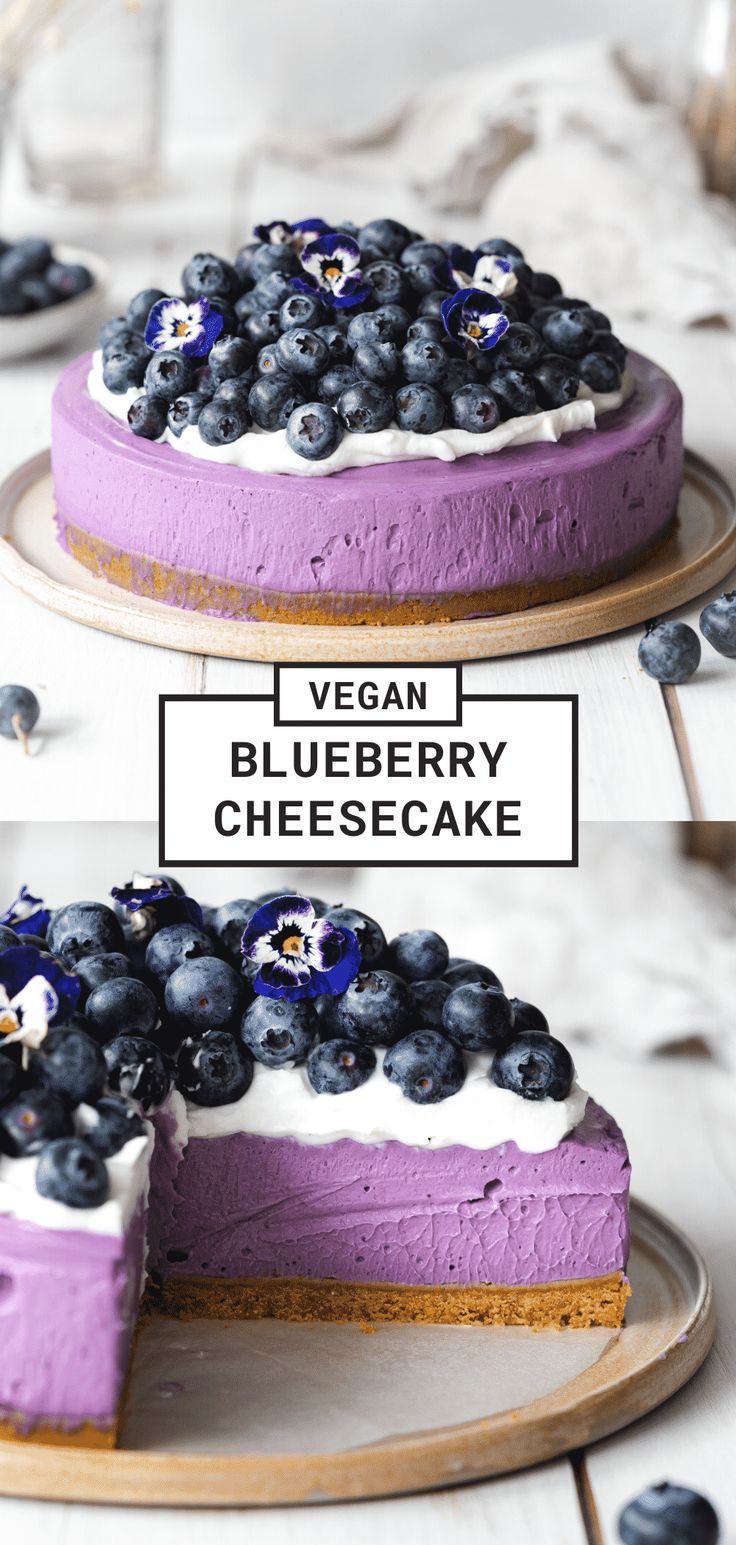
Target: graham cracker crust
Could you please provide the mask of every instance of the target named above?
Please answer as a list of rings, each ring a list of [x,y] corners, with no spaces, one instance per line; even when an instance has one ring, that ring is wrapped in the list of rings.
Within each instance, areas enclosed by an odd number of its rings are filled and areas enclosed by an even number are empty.
[[[357,592],[290,593],[269,591],[180,568],[135,552],[127,552],[71,523],[58,522],[67,551],[90,572],[129,592],[186,610],[232,619],[333,626],[425,624],[451,622],[474,617],[514,613],[541,604],[568,599],[621,578],[652,555],[669,536],[676,518],[673,514],[665,528],[650,541],[587,574],[572,574],[544,583],[514,584],[437,596],[405,595],[394,597]]]
[[[358,1322],[365,1325],[390,1322],[500,1326],[523,1326],[534,1329],[564,1328],[621,1327],[631,1289],[628,1280],[621,1271],[603,1276],[555,1282],[535,1286],[519,1287],[492,1284],[414,1287],[400,1284],[366,1283],[295,1277],[213,1279],[199,1276],[173,1275],[146,1289],[141,1312],[187,1319],[278,1319],[296,1321]]]
[[[113,1450],[116,1446],[118,1426],[117,1421],[107,1428],[97,1427],[93,1422],[85,1422],[75,1427],[59,1425],[45,1419],[29,1427],[25,1426],[27,1419],[19,1416],[17,1422],[7,1417],[0,1419],[0,1441],[24,1441],[47,1445],[104,1450]]]

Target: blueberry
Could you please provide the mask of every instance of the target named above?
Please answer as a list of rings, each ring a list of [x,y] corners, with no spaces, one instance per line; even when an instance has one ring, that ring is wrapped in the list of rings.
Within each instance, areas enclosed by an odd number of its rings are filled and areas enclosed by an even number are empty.
[[[700,615],[699,624],[704,637],[718,653],[730,659],[736,659],[736,590],[722,595],[704,608]]]
[[[219,404],[235,404],[242,408],[250,416],[248,402],[250,390],[256,378],[255,372],[252,367],[240,375],[227,379],[217,386],[213,399]]]
[[[444,248],[438,244],[424,239],[419,238],[407,244],[401,252],[400,260],[403,267],[410,268],[419,265],[431,266],[444,263],[447,259],[447,254]]]
[[[140,343],[140,337],[136,330],[131,328],[126,316],[120,316],[108,320],[101,327],[98,334],[98,346],[104,350],[109,344],[124,347],[129,344]]]
[[[496,1053],[488,1075],[494,1085],[517,1094],[527,1100],[537,1101],[547,1098],[557,1101],[564,1100],[570,1092],[574,1077],[574,1066],[569,1053],[563,1044],[546,1032],[528,1031]]]
[[[620,388],[621,372],[615,360],[599,352],[589,352],[580,359],[579,369],[582,380],[594,391],[603,393],[616,391]]]
[[[387,952],[387,965],[406,981],[411,982],[442,976],[448,964],[449,952],[444,939],[434,931],[420,929],[400,934],[390,941]]]
[[[391,971],[375,969],[358,976],[343,994],[330,1000],[325,1009],[324,1022],[331,1038],[336,1037],[371,1045],[390,1045],[411,1028],[414,1014],[414,1001],[410,986]]]
[[[145,331],[146,326],[151,309],[160,301],[167,298],[162,290],[149,288],[136,293],[131,300],[128,306],[125,321],[126,325],[135,332],[142,335]]]
[[[438,272],[436,266],[423,263],[405,267],[405,272],[411,293],[415,299],[419,297],[423,298],[435,292],[438,282]]]
[[[85,1015],[93,1025],[96,1039],[105,1041],[120,1033],[130,1033],[140,1035],[149,1035],[153,1033],[159,1018],[157,1001],[151,989],[142,982],[128,975],[104,982],[92,991],[85,1006]]]
[[[418,339],[423,339],[443,343],[447,337],[446,331],[441,321],[434,317],[422,316],[412,321],[407,331],[407,340],[412,341]]]
[[[259,304],[256,292],[252,290],[241,295],[235,304],[235,313],[244,336],[245,332],[244,325],[251,316],[260,313],[263,309]],[[269,310],[274,309],[268,306]]]
[[[213,1107],[229,1104],[238,1100],[247,1092],[253,1078],[253,1059],[249,1050],[224,1029],[209,1030],[199,1039],[186,1038],[179,1051],[177,1071],[177,1086],[187,1099],[200,1106]]]
[[[124,953],[124,938],[121,926],[113,911],[102,903],[82,901],[68,904],[52,914],[47,932],[47,944],[50,951],[60,959],[67,968],[74,968],[76,962],[85,956],[111,952]]]
[[[45,1143],[58,1137],[71,1136],[73,1131],[72,1120],[68,1105],[55,1090],[35,1086],[18,1096],[0,1112],[0,1151],[13,1157],[30,1156],[39,1152]]]
[[[443,396],[436,388],[425,383],[410,383],[400,388],[395,394],[395,416],[399,428],[406,431],[423,434],[431,434],[441,429],[445,419],[445,404]]]
[[[501,989],[502,985],[497,975],[487,966],[468,960],[451,957],[444,975],[444,980],[448,982],[453,990],[458,987],[471,982],[483,982]]]
[[[119,1095],[103,1095],[95,1104],[93,1115],[85,1123],[83,1137],[88,1146],[103,1159],[114,1156],[132,1139],[142,1136],[146,1130],[135,1106]]]
[[[181,394],[192,389],[194,383],[195,367],[191,359],[176,350],[162,350],[153,353],[150,357],[145,373],[144,382],[146,393],[170,403]]]
[[[10,316],[22,314],[30,309],[29,303],[22,290],[22,281],[12,284],[0,280],[0,316]]]
[[[545,319],[542,329],[544,340],[555,353],[574,359],[580,358],[591,350],[596,330],[593,322],[587,312],[578,308],[567,310],[556,309]]]
[[[332,323],[316,327],[316,331],[324,340],[327,344],[329,352],[329,360],[328,373],[335,365],[350,364],[351,352],[346,333],[342,328]]]
[[[290,286],[291,292],[288,298],[283,300],[279,314],[282,330],[287,331],[295,327],[300,328],[314,329],[328,322],[329,316],[327,307],[319,296],[296,291]]]
[[[52,262],[45,271],[45,279],[57,302],[63,302],[74,298],[91,289],[94,281],[91,273],[85,265],[78,263]]]
[[[655,619],[647,625],[646,631],[639,644],[638,653],[639,663],[646,673],[661,683],[679,685],[689,680],[697,669],[701,656],[701,647],[697,633],[688,625],[679,621],[663,619]]]
[[[40,704],[34,693],[30,689],[18,684],[0,685],[0,735],[9,739],[18,739],[27,750],[28,738],[40,717]]]
[[[268,343],[276,342],[280,338],[281,330],[278,310],[273,309],[257,313],[248,317],[244,324],[244,330],[247,337],[257,349]]]
[[[425,980],[412,982],[412,989],[415,1001],[417,1023],[421,1027],[442,1031],[443,1027],[442,1015],[444,1006],[452,990],[450,984],[441,978],[432,978]]]
[[[257,379],[249,392],[248,402],[249,410],[253,420],[260,428],[273,431],[285,427],[294,411],[304,400],[304,393],[301,384],[287,373],[283,372]]]
[[[626,366],[627,350],[617,337],[608,330],[603,329],[595,332],[592,344],[592,352],[600,353],[614,360],[620,371]]]
[[[258,375],[271,375],[282,371],[275,344],[266,344],[259,350],[256,363]]]
[[[359,312],[351,318],[347,331],[347,341],[350,349],[354,351],[362,344],[373,342],[395,342],[400,333],[399,323],[393,311],[386,306],[371,312]]]
[[[36,237],[28,237],[11,244],[0,257],[0,285],[16,284],[27,277],[44,273],[52,261],[52,251],[50,243],[44,238]]]
[[[252,298],[254,309],[262,311],[281,308],[285,301],[295,293],[291,278],[283,272],[273,271],[260,279],[255,287],[249,294]]]
[[[472,982],[456,988],[447,999],[443,1012],[443,1025],[446,1036],[468,1051],[495,1050],[505,1045],[512,1036],[514,1016],[510,1002],[499,988],[482,982]]]
[[[216,958],[206,957],[186,961],[169,976],[165,989],[165,1004],[168,1015],[175,1025],[187,1028],[197,1035],[209,1030],[229,1028],[238,1020],[244,1009],[246,1000],[246,988],[239,974],[226,962]]]
[[[54,1091],[74,1107],[82,1102],[94,1103],[102,1093],[106,1080],[106,1065],[102,1051],[91,1036],[75,1026],[49,1030],[40,1050],[31,1054],[29,1069],[31,1080],[37,1086]]]
[[[191,301],[205,296],[210,299],[219,296],[229,300],[237,298],[240,292],[241,284],[233,266],[225,260],[210,253],[198,253],[191,258],[182,272],[182,282],[186,298]]]
[[[397,303],[385,303],[371,313],[378,331],[378,336],[374,339],[365,339],[360,341],[393,342],[400,343],[404,341],[412,319],[408,310],[403,306]]]
[[[512,322],[506,332],[492,352],[499,368],[505,369],[509,367],[522,370],[531,369],[539,360],[543,351],[542,339],[536,329],[524,323]]]
[[[20,292],[28,307],[32,310],[41,310],[58,303],[60,299],[59,295],[54,292],[46,279],[40,276],[31,276],[20,283]]]
[[[24,1072],[20,1063],[15,1061],[10,1055],[3,1052],[0,1046],[0,1109],[13,1100],[20,1091],[25,1080]],[[8,1047],[6,1053],[10,1053],[12,1048]],[[0,1152],[2,1142],[0,1136]]]
[[[370,342],[359,345],[353,356],[353,365],[361,379],[371,381],[381,385],[389,385],[397,374],[399,363],[399,354],[394,342]]]
[[[328,908],[325,914],[327,920],[342,928],[347,928],[355,934],[360,947],[363,967],[368,970],[377,965],[384,955],[386,948],[386,938],[380,926],[371,916],[351,907],[341,905]]]
[[[439,319],[441,320],[441,306],[451,292],[444,289],[436,289],[422,297],[418,309],[418,316]]]
[[[250,411],[243,400],[227,402],[215,399],[204,406],[200,414],[197,426],[201,437],[208,445],[217,446],[231,444],[247,432],[251,422]]]
[[[254,283],[254,276],[252,270],[252,264],[255,253],[260,251],[263,244],[254,241],[243,245],[236,255],[234,262],[235,270],[242,283]]]
[[[538,405],[533,385],[530,379],[519,370],[508,369],[495,371],[487,379],[486,384],[493,394],[500,408],[503,419],[532,415],[538,411]]]
[[[470,384],[477,384],[478,380],[482,378],[477,362],[456,358],[450,360],[441,384],[441,392],[446,404],[449,404],[454,393],[464,386]]]
[[[78,1209],[99,1207],[106,1201],[109,1190],[109,1179],[104,1161],[84,1140],[77,1138],[59,1138],[46,1144],[39,1157],[36,1175],[36,1188],[40,1195]]]
[[[410,240],[410,233],[407,227],[399,222],[389,218],[380,218],[368,222],[359,229],[358,241],[364,255],[366,249],[375,248],[388,257],[398,258]]]
[[[563,406],[577,397],[580,381],[579,372],[572,362],[556,354],[551,354],[542,358],[532,373],[539,400],[544,409]]]
[[[127,422],[134,435],[154,441],[159,439],[167,426],[168,418],[168,403],[164,398],[144,393],[131,404],[127,414]]]
[[[224,950],[233,962],[240,964],[242,958],[241,953],[242,938],[249,919],[257,909],[257,902],[247,899],[236,899],[221,905],[213,914],[212,929]]]
[[[504,238],[497,237],[485,240],[478,244],[477,250],[483,254],[498,255],[515,258],[523,260],[523,252],[515,245]]]
[[[256,996],[243,1016],[240,1032],[241,1038],[258,1061],[270,1067],[279,1067],[303,1062],[317,1041],[319,1021],[313,1002],[306,999],[292,1002]]]
[[[244,338],[230,335],[219,337],[212,346],[208,358],[210,377],[216,387],[227,379],[238,376],[248,369],[253,359],[253,348],[249,340]]]
[[[489,387],[480,382],[466,384],[453,393],[450,402],[450,416],[455,427],[475,433],[485,433],[491,431],[498,425],[500,418],[498,405]]]
[[[314,377],[322,375],[327,368],[329,361],[329,348],[324,338],[314,331],[307,328],[293,327],[280,336],[276,345],[278,357],[283,369],[299,376],[303,375]]]
[[[342,1039],[335,1039],[316,1045],[307,1059],[307,1078],[317,1094],[338,1094],[354,1090],[367,1081],[376,1068],[376,1057],[370,1047]]]
[[[319,460],[331,456],[341,439],[343,432],[342,426],[335,410],[329,405],[318,401],[298,406],[290,416],[286,428],[286,437],[289,447],[297,454],[309,460]]]
[[[172,1068],[169,1060],[156,1044],[147,1037],[123,1034],[116,1037],[105,1046],[103,1054],[107,1065],[108,1084],[111,1089],[139,1102],[146,1112],[162,1105],[173,1084]]]
[[[549,1025],[545,1016],[539,1008],[523,1000],[513,997],[510,1001],[514,1016],[514,1036],[532,1031],[538,1033],[549,1033]]]
[[[170,404],[167,413],[167,423],[169,428],[176,437],[180,437],[186,428],[197,424],[199,417],[207,399],[201,396],[195,391],[183,393]]]
[[[439,385],[442,381],[449,361],[449,357],[443,345],[430,339],[414,338],[406,343],[401,352],[401,362],[404,375],[409,382],[419,382],[432,385]]]
[[[120,395],[135,387],[142,386],[149,358],[148,350],[144,356],[141,351],[128,345],[117,347],[117,339],[104,351],[102,372],[104,384],[108,390],[115,394]]]
[[[246,276],[256,283],[274,271],[286,274],[296,274],[299,270],[299,263],[296,255],[290,245],[265,243],[249,249],[242,249],[236,260],[236,266],[242,274],[244,263],[247,269]],[[242,255],[248,253],[247,259]]]
[[[364,280],[370,285],[375,299],[380,306],[387,303],[405,304],[409,294],[409,288],[406,276],[400,264],[387,258],[371,264],[364,271]]]
[[[440,1032],[430,1029],[421,1029],[407,1035],[387,1051],[383,1065],[384,1074],[401,1088],[403,1094],[417,1104],[434,1104],[454,1094],[461,1088],[465,1078],[465,1066],[462,1052]]]
[[[625,1545],[717,1545],[720,1535],[720,1527],[718,1517],[711,1503],[702,1495],[688,1488],[668,1482],[661,1482],[652,1486],[624,1507],[618,1519],[618,1532]]]
[[[393,419],[393,402],[389,393],[374,382],[358,382],[341,393],[337,403],[337,411],[346,429],[353,433],[370,433],[377,432],[388,427]]]
[[[556,277],[543,271],[534,271],[532,279],[532,289],[535,295],[544,300],[551,300],[562,293],[560,283]]]
[[[166,926],[155,933],[146,947],[145,964],[147,971],[161,983],[165,983],[171,974],[186,961],[215,955],[215,948],[212,941],[202,929],[191,923],[179,923]]]
[[[589,306],[584,306],[583,308],[597,331],[611,331],[611,325],[610,320],[607,315],[596,309]]]
[[[319,380],[317,388],[320,400],[334,407],[343,391],[358,381],[357,371],[351,365],[344,363],[339,363],[330,367]]]

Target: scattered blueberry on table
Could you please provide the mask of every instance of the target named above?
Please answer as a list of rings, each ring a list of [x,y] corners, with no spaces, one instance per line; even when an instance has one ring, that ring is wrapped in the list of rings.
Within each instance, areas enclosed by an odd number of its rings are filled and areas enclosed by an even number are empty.
[[[247,1097],[255,1074],[272,1080],[298,1069],[304,1090],[320,1096],[348,1095],[375,1078],[378,1096],[394,1100],[384,1080],[412,1104],[433,1105],[461,1092],[469,1072],[524,1100],[566,1099],[575,1073],[570,1053],[551,1035],[544,1013],[526,1000],[508,997],[490,966],[450,954],[446,941],[433,929],[414,929],[387,940],[380,922],[354,907],[275,891],[205,909],[170,876],[138,874],[111,892],[112,905],[80,900],[53,909],[24,886],[0,917],[0,1155],[38,1159],[37,1188],[44,1197],[76,1208],[101,1206],[108,1194],[107,1160],[147,1131],[143,1121],[165,1102],[174,1088],[195,1106],[218,1107]]]
[[[700,615],[699,624],[702,634],[710,645],[720,654],[730,659],[736,659],[736,591],[723,594],[704,608]]]
[[[687,624],[680,621],[659,618],[650,622],[639,644],[638,657],[643,670],[660,683],[678,685],[685,683],[693,676],[700,662],[701,648],[697,633]]]
[[[70,300],[90,289],[94,282],[92,274],[83,264],[59,261],[55,258],[51,244],[45,238],[28,237],[10,243],[0,242],[0,318],[19,315],[48,308]]]
[[[17,739],[27,754],[29,750],[29,736],[37,723],[40,715],[40,704],[34,693],[28,688],[15,684],[0,686],[0,735],[8,739]]]
[[[619,1535],[624,1545],[717,1545],[720,1535],[719,1519],[711,1503],[702,1495],[688,1488],[668,1482],[661,1482],[648,1488],[624,1507],[618,1521]]]
[[[563,406],[585,392],[610,393],[619,390],[627,354],[605,315],[580,298],[566,296],[558,279],[527,264],[517,246],[502,238],[489,238],[471,252],[456,243],[428,241],[398,221],[379,217],[358,228],[347,220],[332,226],[322,219],[260,225],[232,262],[213,253],[196,253],[182,269],[180,294],[145,289],[133,297],[124,315],[106,321],[99,336],[104,384],[115,395],[138,389],[142,395],[131,404],[127,422],[135,435],[157,441],[167,428],[177,438],[195,428],[208,446],[230,445],[254,427],[271,433],[285,430],[290,450],[312,462],[330,458],[345,433],[374,434],[390,427],[417,434],[434,434],[445,428],[485,434],[506,420]],[[168,368],[173,354],[180,355],[180,371]]]

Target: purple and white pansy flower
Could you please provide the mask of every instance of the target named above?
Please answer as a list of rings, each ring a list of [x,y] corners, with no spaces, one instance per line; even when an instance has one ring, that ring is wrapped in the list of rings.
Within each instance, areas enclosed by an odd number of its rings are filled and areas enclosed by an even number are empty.
[[[282,219],[255,226],[253,232],[258,241],[265,244],[288,245],[300,252],[303,247],[321,235],[330,231],[330,226],[323,218],[314,217],[290,224]]]
[[[256,993],[271,998],[293,1000],[343,993],[359,973],[361,966],[361,952],[357,938],[351,930],[338,927],[324,918],[317,918],[311,902],[303,896],[286,895],[261,905],[249,920],[242,941],[243,956],[259,968],[253,984]]]
[[[27,934],[44,936],[50,919],[50,911],[43,906],[43,900],[32,895],[25,885],[22,885],[18,895],[8,908],[0,915],[0,924],[10,928],[17,934]]]
[[[151,350],[175,350],[189,356],[205,356],[223,330],[224,318],[205,296],[190,302],[178,297],[166,297],[155,303],[149,314],[145,330],[145,342]]]
[[[450,254],[450,269],[452,280],[458,289],[472,288],[484,291],[500,299],[508,299],[517,288],[518,278],[508,258],[502,255],[468,251],[459,247],[452,247]]]
[[[361,304],[371,292],[370,286],[364,282],[360,265],[361,255],[359,246],[351,236],[333,231],[322,235],[305,246],[300,255],[300,261],[306,277],[294,277],[291,282],[299,290],[320,294],[329,304],[338,309]]]
[[[80,998],[81,984],[78,978],[67,973],[59,962],[32,946],[15,946],[0,953],[0,1032],[4,1044],[20,1043],[24,1049],[38,1049],[45,1038],[51,1023],[63,1023],[74,1011]]]
[[[442,320],[446,331],[455,342],[465,347],[470,355],[474,349],[486,350],[495,346],[508,329],[509,321],[501,309],[499,301],[485,291],[470,287],[457,291],[442,302],[441,309]]]
[[[111,894],[114,899],[130,916],[131,931],[141,940],[150,938],[158,928],[181,922],[189,922],[198,927],[202,926],[203,918],[202,909],[193,898],[175,893],[166,881],[135,873],[127,886],[112,888]]]

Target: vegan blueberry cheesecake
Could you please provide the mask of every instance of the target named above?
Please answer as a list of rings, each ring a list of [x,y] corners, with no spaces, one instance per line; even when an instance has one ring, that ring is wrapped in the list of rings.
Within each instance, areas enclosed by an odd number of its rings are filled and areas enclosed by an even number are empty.
[[[626,350],[603,312],[564,291],[554,274],[533,269],[513,242],[491,237],[473,250],[425,239],[393,219],[376,219],[361,227],[316,219],[260,225],[232,261],[197,252],[184,267],[179,294],[146,289],[133,297],[126,313],[103,324],[96,352],[76,360],[61,376],[53,402],[51,455],[60,542],[87,568],[125,589],[182,608],[224,617],[326,624],[418,623],[508,612],[593,589],[634,567],[665,537],[675,518],[682,477],[681,399],[675,384],[656,364]]]
[[[202,907],[169,878],[135,875],[104,904],[82,900],[51,910],[23,888],[0,922],[0,1304],[4,1343],[0,1369],[0,1435],[95,1445],[113,1445],[136,1325],[146,1315],[420,1322],[557,1327],[620,1326],[627,1301],[629,1159],[619,1126],[579,1085],[572,1059],[538,1007],[507,994],[489,966],[450,955],[438,932],[418,929],[387,940],[378,922],[351,908],[295,895],[239,898],[215,910]]]

